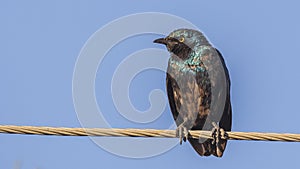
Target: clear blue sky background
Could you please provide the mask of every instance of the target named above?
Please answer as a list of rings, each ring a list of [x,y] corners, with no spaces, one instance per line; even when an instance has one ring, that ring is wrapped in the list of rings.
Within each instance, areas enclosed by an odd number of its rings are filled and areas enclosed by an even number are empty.
[[[0,124],[46,126],[81,127],[73,106],[72,93],[72,76],[77,57],[81,49],[89,37],[98,29],[113,20],[126,15],[141,12],[165,12],[185,18],[200,28],[223,54],[230,72],[232,83],[233,131],[284,132],[300,133],[298,125],[300,116],[299,112],[300,78],[299,56],[300,40],[299,3],[295,1],[286,1],[282,2],[253,0],[253,1],[185,1],[156,0],[139,2],[130,1],[110,1],[106,3],[93,1],[55,1],[0,1]],[[223,158],[219,159],[212,157],[204,158],[197,155],[188,143],[178,146],[165,153],[151,158],[141,159],[132,159],[120,157],[107,152],[100,148],[87,137],[67,137],[16,135],[0,134],[0,168],[9,168],[20,167],[26,169],[40,168],[45,169],[58,169],[69,168],[73,169],[94,168],[245,168],[289,168],[298,166],[300,143],[237,141],[230,141]],[[151,42],[157,36],[134,37],[123,42],[112,50],[105,65],[97,75],[96,82],[96,93],[99,103],[104,105],[103,111],[108,118],[118,116],[109,94],[101,94],[106,90],[111,89],[109,85],[113,71],[109,65],[115,65],[129,54],[137,50],[150,47],[161,48]],[[130,96],[137,109],[145,110],[149,107],[148,96],[150,90],[157,88],[164,90],[164,74],[157,71],[147,71],[138,75],[133,82],[130,91]],[[165,128],[164,124],[170,124],[172,121],[168,107],[159,123],[154,123],[138,126],[142,128]],[[127,121],[121,123],[110,118],[112,124],[116,127],[137,127]],[[116,60],[111,58],[117,55]]]

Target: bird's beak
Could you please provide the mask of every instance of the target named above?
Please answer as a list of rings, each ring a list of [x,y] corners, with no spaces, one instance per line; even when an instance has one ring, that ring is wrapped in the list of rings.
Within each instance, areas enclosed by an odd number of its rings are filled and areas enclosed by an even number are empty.
[[[164,38],[160,38],[155,40],[152,42],[157,43],[167,45],[167,40]]]

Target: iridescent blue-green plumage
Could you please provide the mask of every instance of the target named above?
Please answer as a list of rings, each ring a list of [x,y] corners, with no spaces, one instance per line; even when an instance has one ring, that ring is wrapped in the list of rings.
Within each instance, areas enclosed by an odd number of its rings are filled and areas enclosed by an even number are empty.
[[[216,123],[226,131],[231,131],[231,114],[230,91],[230,81],[228,71],[221,53],[211,45],[201,32],[189,29],[179,29],[174,31],[167,37],[156,40],[153,42],[165,44],[168,50],[171,54],[168,64],[166,83],[167,87],[167,92],[171,111],[178,127],[179,128],[183,127],[189,130],[212,130],[213,128],[212,122]],[[212,139],[195,139],[188,137],[189,141],[195,150],[202,156],[208,156],[212,154],[218,157],[222,156],[226,146],[226,140],[221,140],[221,143],[217,145],[212,143]]]

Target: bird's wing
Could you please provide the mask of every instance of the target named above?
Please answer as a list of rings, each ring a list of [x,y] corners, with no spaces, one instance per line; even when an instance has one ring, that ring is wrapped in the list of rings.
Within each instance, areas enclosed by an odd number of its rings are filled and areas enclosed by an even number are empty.
[[[206,52],[203,52],[202,59],[202,63],[206,68],[211,85],[209,90],[204,90],[210,94],[210,104],[209,113],[205,121],[205,124],[202,122],[197,123],[193,129],[201,129],[197,127],[201,125],[203,130],[211,130],[212,128],[211,122],[219,123],[219,127],[224,129],[226,132],[231,130],[232,117],[232,113],[230,99],[230,83],[229,74],[227,69],[223,58],[221,54],[218,50],[213,48],[209,48]],[[199,144],[199,140],[193,139],[189,139],[190,142],[194,149],[201,155],[208,155],[212,154],[218,157],[222,156],[227,144],[227,140],[220,140],[219,146],[213,145],[211,144],[211,140],[209,139]],[[203,77],[197,76],[198,78],[197,83],[203,88],[207,88],[200,83]],[[202,114],[200,110],[199,115]]]
[[[202,124],[204,130],[211,130],[212,128],[211,122],[219,123],[220,127],[228,131],[231,129],[231,116],[230,93],[230,80],[228,71],[226,67],[225,62],[220,52],[216,48],[210,47],[204,50],[201,57],[201,63],[206,69],[207,74],[204,78],[208,78],[209,82],[210,82],[210,86],[200,83],[203,81],[203,76],[197,75],[197,82],[205,92],[206,93],[210,93],[209,100],[209,108],[210,112],[206,120],[206,124]]]
[[[177,83],[172,76],[168,73],[167,72],[166,81],[166,86],[168,98],[169,103],[170,107],[173,117],[176,122],[177,126],[178,125],[182,123],[182,120],[179,120],[179,119],[176,121],[177,118],[179,113],[178,112],[177,108],[180,109],[182,103],[181,102],[181,93],[180,91]]]
[[[227,131],[231,131],[232,118],[232,114],[230,98],[230,79],[227,67],[226,67],[224,59],[222,55],[217,49],[213,48],[211,48],[212,62],[211,60],[212,66],[212,70],[209,70],[210,78],[212,82],[213,85],[212,90],[212,99],[211,108],[212,114],[211,112],[212,119],[213,121],[218,122],[220,127]]]
[[[226,85],[225,92],[221,92],[226,95],[225,107],[224,108],[222,117],[218,125],[226,131],[231,131],[232,121],[232,111],[230,97],[230,88],[231,84],[228,70],[225,63],[224,59],[221,53],[216,49],[215,49],[217,52],[219,57],[220,63],[221,61],[221,66],[224,71],[225,75],[225,81]]]

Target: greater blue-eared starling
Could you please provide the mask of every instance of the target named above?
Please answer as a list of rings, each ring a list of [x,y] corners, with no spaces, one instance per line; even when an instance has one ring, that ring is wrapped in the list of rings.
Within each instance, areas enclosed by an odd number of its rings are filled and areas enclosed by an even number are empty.
[[[220,52],[210,44],[210,43],[200,31],[189,29],[179,29],[170,33],[167,37],[154,40],[154,43],[164,44],[167,48],[171,55],[169,59],[166,78],[166,86],[169,103],[172,114],[177,126],[176,133],[180,140],[180,144],[184,141],[188,140],[199,155],[204,156],[208,156],[213,155],[221,158],[226,146],[227,140],[220,137],[220,130],[231,131],[232,117],[232,112],[230,98],[230,80],[228,71],[226,67],[225,62]],[[214,139],[192,138],[188,132],[190,130],[212,130]]]

